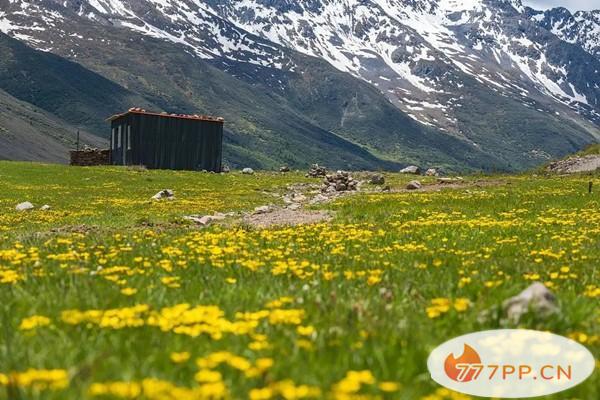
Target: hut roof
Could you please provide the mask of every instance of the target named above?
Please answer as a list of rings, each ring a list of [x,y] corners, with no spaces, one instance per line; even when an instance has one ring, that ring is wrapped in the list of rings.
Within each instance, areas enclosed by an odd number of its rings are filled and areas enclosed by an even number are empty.
[[[112,121],[130,114],[158,116],[168,118],[173,118],[193,120],[223,123],[224,119],[222,117],[218,117],[202,115],[194,114],[195,115],[183,114],[178,114],[163,112],[155,112],[147,111],[143,109],[139,108],[130,108],[127,112],[113,115],[106,120]]]

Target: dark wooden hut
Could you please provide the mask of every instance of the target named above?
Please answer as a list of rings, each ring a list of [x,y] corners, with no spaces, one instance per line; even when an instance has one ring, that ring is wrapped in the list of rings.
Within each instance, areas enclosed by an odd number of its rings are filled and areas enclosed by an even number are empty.
[[[133,108],[124,113],[116,115],[110,118],[111,126],[111,163],[115,165],[142,165],[151,169],[196,170],[203,170],[220,172],[222,166],[223,118],[204,116],[148,112],[138,108]]]

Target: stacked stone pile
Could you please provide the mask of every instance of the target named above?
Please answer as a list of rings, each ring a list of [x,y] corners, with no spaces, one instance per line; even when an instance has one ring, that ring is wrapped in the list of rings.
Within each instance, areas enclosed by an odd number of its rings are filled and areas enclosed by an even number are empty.
[[[327,172],[328,172],[326,168],[317,164],[313,164],[306,175],[306,177],[319,178],[327,176]]]
[[[334,192],[338,192],[353,191],[357,190],[358,186],[358,181],[351,177],[349,173],[345,171],[338,171],[334,174],[326,175],[324,181],[322,192],[328,193]]]

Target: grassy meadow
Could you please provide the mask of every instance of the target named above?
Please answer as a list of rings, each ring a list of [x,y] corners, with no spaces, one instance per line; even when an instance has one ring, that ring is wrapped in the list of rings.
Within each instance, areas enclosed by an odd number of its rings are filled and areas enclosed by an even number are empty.
[[[549,177],[539,175],[468,177],[462,187],[410,192],[400,191],[412,177],[386,174],[391,193],[358,193],[315,207],[333,211],[332,222],[292,227],[254,228],[245,224],[227,223],[200,229],[181,219],[184,215],[249,210],[265,204],[283,204],[281,197],[289,184],[318,182],[299,173],[243,175],[237,172],[226,175],[113,168],[82,168],[24,163],[0,162],[0,399],[252,399],[389,399],[460,400],[470,398],[441,388],[430,379],[425,365],[430,350],[454,336],[481,330],[513,326],[502,317],[501,303],[536,281],[544,282],[558,297],[562,312],[544,320],[531,313],[520,321],[519,327],[551,331],[578,340],[600,358],[600,180],[595,176]],[[551,399],[600,399],[600,377],[597,371],[587,382]],[[15,205],[24,201],[53,207],[50,211],[16,212]],[[159,189],[175,189],[175,201],[154,202],[149,200]],[[588,194],[588,181],[596,182],[596,192]],[[435,184],[435,178],[422,178],[425,186]]]

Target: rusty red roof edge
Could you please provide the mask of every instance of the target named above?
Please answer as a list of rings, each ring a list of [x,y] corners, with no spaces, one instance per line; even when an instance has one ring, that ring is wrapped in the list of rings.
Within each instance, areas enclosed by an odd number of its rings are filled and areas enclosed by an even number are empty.
[[[163,112],[155,112],[147,111],[143,109],[139,108],[130,108],[127,112],[119,114],[114,115],[108,118],[107,121],[113,121],[117,119],[130,114],[147,115],[157,116],[169,118],[175,118],[192,120],[205,121],[211,122],[224,123],[224,119],[221,117],[217,117],[202,115],[194,114],[196,115],[180,114],[171,113]]]

